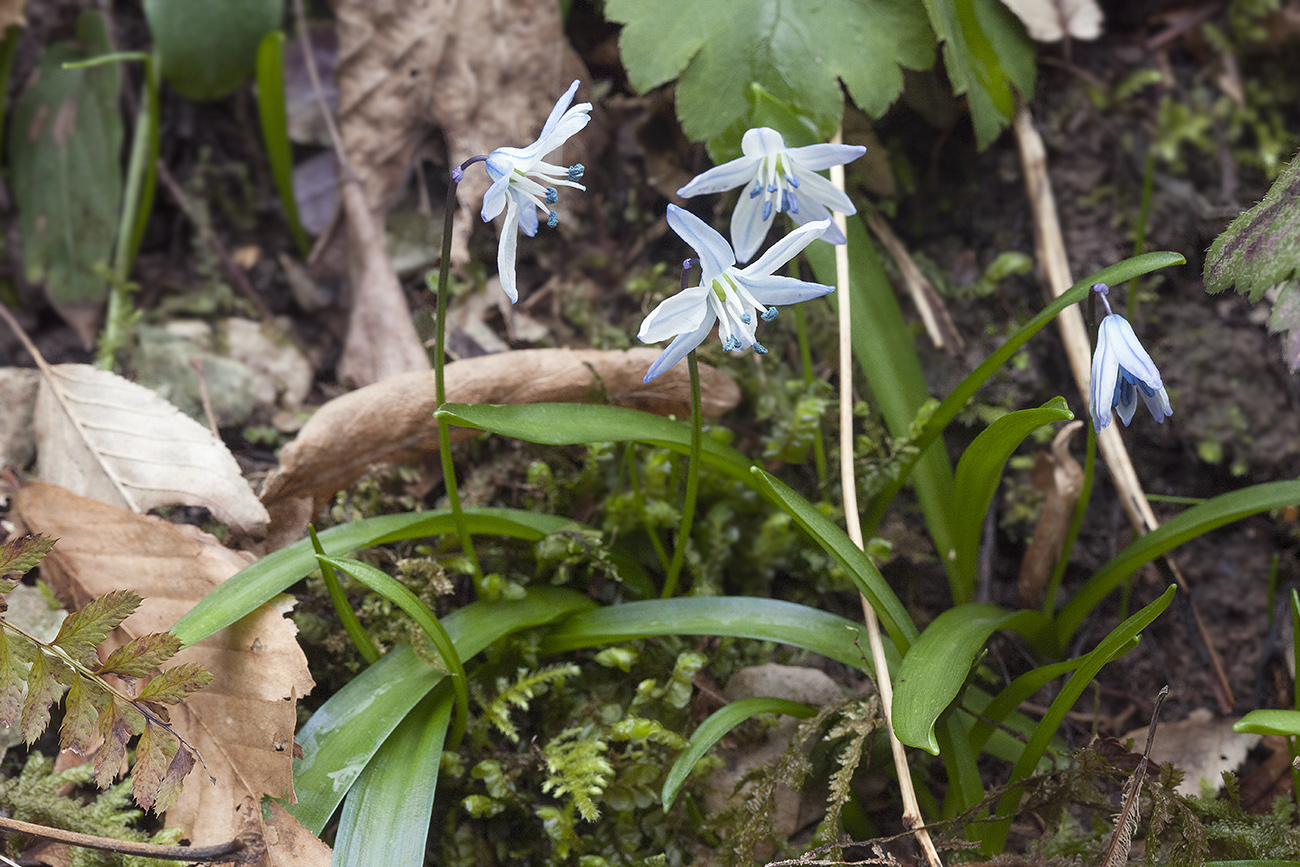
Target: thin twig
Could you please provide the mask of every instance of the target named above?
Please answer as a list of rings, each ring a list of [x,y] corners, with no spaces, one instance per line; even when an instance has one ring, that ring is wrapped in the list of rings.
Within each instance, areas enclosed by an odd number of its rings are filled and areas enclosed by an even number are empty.
[[[152,859],[196,862],[258,863],[265,857],[266,845],[262,835],[255,833],[245,833],[228,842],[206,846],[170,846],[119,840],[53,828],[0,816],[0,830],[21,834],[84,848]]]
[[[252,303],[262,319],[269,319],[272,315],[264,300],[256,293],[243,272],[234,261],[220,239],[199,217],[187,195],[171,173],[164,161],[160,159],[157,164],[159,178],[173,199],[193,224],[203,240],[217,256],[224,270],[238,291]]]
[[[210,430],[214,437],[219,439],[220,435],[216,421],[204,370],[204,361],[200,358],[191,359],[191,367],[195,370],[201,402]]]
[[[852,355],[851,304],[849,293],[849,266],[847,243],[835,246],[837,276],[836,287],[839,324],[841,475],[842,497],[848,534],[856,547],[865,550],[858,505],[854,472],[854,438],[851,360]],[[892,726],[892,686],[878,619],[866,597],[861,595],[861,603],[879,691],[903,803],[903,825],[915,834],[931,867],[943,867],[937,851],[926,827],[916,797],[905,751]],[[845,189],[843,166],[831,166],[829,179],[839,190]],[[846,215],[836,212],[834,218],[842,234],[847,232]],[[841,134],[838,130],[832,143],[841,143]]]
[[[867,225],[881,242],[899,269],[899,273],[921,317],[927,332],[934,346],[954,355],[963,348],[963,341],[937,290],[916,264],[905,246],[881,215],[873,209],[867,214]]]

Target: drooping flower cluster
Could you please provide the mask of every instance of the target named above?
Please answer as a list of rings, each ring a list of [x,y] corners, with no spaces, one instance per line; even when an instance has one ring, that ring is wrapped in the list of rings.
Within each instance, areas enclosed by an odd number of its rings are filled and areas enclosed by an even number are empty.
[[[702,173],[678,191],[679,196],[688,197],[720,192],[743,186],[749,187],[740,196],[732,216],[731,227],[732,243],[738,261],[750,261],[767,235],[775,213],[786,213],[798,225],[830,219],[830,210],[851,215],[857,210],[845,193],[816,172],[857,159],[866,152],[863,146],[824,143],[787,149],[783,137],[775,130],[764,127],[747,130],[742,141],[742,156]],[[834,244],[846,243],[845,236],[831,221],[823,231],[822,239]]]
[[[591,103],[582,103],[569,107],[580,83],[576,79],[553,108],[537,140],[524,148],[501,147],[491,152],[485,159],[485,167],[493,182],[484,197],[481,213],[484,222],[489,222],[505,210],[505,220],[501,230],[498,251],[498,271],[502,287],[512,303],[518,300],[515,270],[518,229],[533,238],[539,226],[538,210],[546,215],[547,226],[554,228],[558,222],[558,213],[550,207],[558,201],[558,186],[570,187],[585,191],[585,186],[577,182],[585,174],[582,164],[564,167],[544,162],[543,158],[563,145],[566,140],[586,126],[590,119]]]
[[[1107,312],[1100,324],[1096,348],[1092,359],[1089,406],[1094,429],[1099,432],[1111,423],[1112,406],[1126,427],[1134,414],[1139,393],[1157,423],[1172,415],[1169,399],[1158,369],[1138,339],[1131,325],[1123,316],[1112,312],[1107,296],[1109,288],[1106,284],[1097,283],[1091,288],[1100,295]]]
[[[757,320],[771,321],[777,314],[777,306],[791,304],[821,296],[833,291],[833,287],[772,274],[826,231],[829,221],[824,220],[805,224],[772,246],[763,256],[745,268],[736,268],[736,256],[726,240],[705,222],[684,209],[669,204],[667,218],[670,227],[697,252],[702,273],[700,283],[663,301],[645,319],[637,336],[646,344],[674,339],[649,369],[643,381],[649,382],[680,361],[707,337],[716,323],[726,352],[751,347],[760,354],[767,351],[756,338]]]

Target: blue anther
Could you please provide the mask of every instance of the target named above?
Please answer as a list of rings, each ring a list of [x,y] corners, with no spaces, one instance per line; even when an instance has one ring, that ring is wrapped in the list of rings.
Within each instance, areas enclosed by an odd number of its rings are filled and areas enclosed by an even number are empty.
[[[755,185],[749,193],[749,198],[754,198],[758,196],[762,193],[763,187],[761,180],[756,180]]]
[[[743,345],[733,336],[728,336],[724,342],[723,347],[723,352],[729,352],[735,350],[739,350]]]
[[[558,190],[553,187],[547,187],[545,191],[545,203],[549,205],[558,202]]]
[[[778,311],[776,307],[769,307],[760,317],[766,322],[770,322],[776,319],[778,315]]]
[[[755,342],[751,345],[755,352],[761,355],[764,355],[768,353],[768,350],[759,343]]]
[[[785,211],[792,215],[799,213],[799,208],[797,198],[787,190],[783,194],[783,206]]]
[[[765,222],[771,217],[773,209],[773,204],[771,200],[764,201],[761,220]]]
[[[459,166],[456,167],[451,170],[451,178],[454,183],[459,183],[463,180],[464,172]]]
[[[768,193],[773,193],[777,192],[779,188],[776,183],[772,183],[768,185],[767,190]]]
[[[788,184],[797,189],[800,185],[800,182],[792,175],[786,175],[785,177]]]
[[[550,228],[554,228],[558,225],[559,219],[559,214],[553,210],[548,213],[547,226]]]
[[[580,163],[572,166],[567,169],[567,177],[569,181],[576,181],[581,180],[585,173],[585,167]]]
[[[750,325],[752,321],[751,315],[747,312],[741,314],[740,318],[743,324]]]

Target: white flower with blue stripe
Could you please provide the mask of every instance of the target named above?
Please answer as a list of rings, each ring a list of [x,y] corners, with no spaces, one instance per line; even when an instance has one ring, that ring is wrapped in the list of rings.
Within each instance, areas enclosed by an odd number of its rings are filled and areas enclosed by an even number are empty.
[[[1111,423],[1112,407],[1126,427],[1134,415],[1138,394],[1157,423],[1172,415],[1169,398],[1158,369],[1139,341],[1131,325],[1123,316],[1112,312],[1107,296],[1109,287],[1099,282],[1092,287],[1101,297],[1107,313],[1100,323],[1097,344],[1092,361],[1090,391],[1090,412],[1095,430],[1099,432]]]
[[[701,271],[700,285],[685,289],[660,303],[643,322],[637,337],[648,344],[674,339],[650,367],[643,381],[649,382],[668,370],[704,341],[716,323],[724,351],[739,351],[750,346],[761,355],[768,352],[756,338],[757,320],[770,321],[777,316],[777,307],[812,299],[833,291],[833,287],[772,274],[825,232],[829,221],[811,222],[800,227],[770,247],[758,260],[744,268],[736,268],[736,256],[724,237],[698,217],[670,203],[666,219],[672,229],[697,252]]]
[[[745,185],[748,189],[742,192],[732,216],[731,235],[736,257],[743,262],[753,257],[768,233],[774,213],[785,213],[798,225],[830,219],[830,210],[851,215],[857,210],[845,193],[816,172],[852,161],[865,153],[865,147],[839,144],[819,144],[787,149],[783,137],[774,129],[763,127],[747,130],[742,141],[743,156],[702,173],[678,191],[678,195],[688,197],[721,192]],[[844,235],[832,221],[823,231],[822,239],[834,244],[846,243]]]
[[[498,251],[498,268],[501,285],[512,303],[518,300],[515,272],[518,230],[532,238],[536,234],[539,224],[538,211],[545,215],[547,225],[553,229],[558,223],[558,213],[550,207],[558,201],[558,187],[586,188],[578,182],[585,172],[582,164],[566,167],[546,163],[542,159],[563,145],[566,140],[586,126],[590,119],[591,103],[583,103],[569,107],[580,83],[576,79],[553,108],[537,140],[524,148],[501,147],[491,152],[485,159],[485,167],[493,183],[484,196],[481,215],[484,222],[489,222],[505,210],[505,220],[501,230]]]

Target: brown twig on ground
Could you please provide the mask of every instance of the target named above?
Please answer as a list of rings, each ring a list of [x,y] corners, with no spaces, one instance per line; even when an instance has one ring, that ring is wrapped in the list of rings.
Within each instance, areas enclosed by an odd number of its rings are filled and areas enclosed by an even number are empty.
[[[1072,286],[1073,281],[1047,168],[1045,147],[1027,106],[1022,103],[1018,106],[1013,126],[1017,137],[1028,196],[1033,214],[1037,256],[1051,296],[1058,297]],[[1122,505],[1137,535],[1145,535],[1160,526],[1147,499],[1116,425],[1101,430],[1097,437],[1098,448],[1109,469]],[[1063,310],[1057,319],[1070,366],[1081,394],[1088,396],[1091,373],[1091,343],[1080,311],[1076,305]],[[1210,659],[1216,696],[1222,713],[1229,714],[1235,702],[1227,676],[1191,594],[1191,589],[1174,563],[1166,556],[1163,560],[1181,590],[1188,593],[1197,631]]]
[[[177,205],[192,223],[204,241],[219,259],[225,272],[238,292],[243,295],[252,303],[263,320],[270,319],[272,315],[264,300],[256,293],[243,272],[235,262],[222,242],[198,216],[189,198],[171,173],[164,161],[160,159],[157,164],[159,178]]]
[[[963,348],[963,341],[941,297],[931,282],[920,270],[902,242],[879,213],[873,210],[867,216],[867,225],[878,238],[898,267],[902,279],[917,308],[927,332],[934,346],[954,355]]]
[[[79,847],[151,859],[196,862],[257,863],[266,855],[266,845],[262,835],[254,833],[245,833],[228,842],[203,847],[169,846],[113,839],[58,829],[0,816],[0,830],[21,834]]]
[[[216,421],[205,376],[204,363],[201,358],[191,359],[191,365],[195,371],[198,385],[201,402],[210,430],[214,437],[220,439],[220,435]]]

